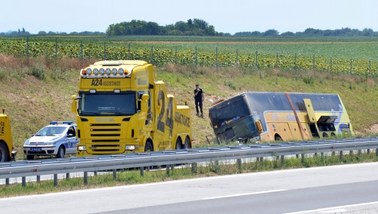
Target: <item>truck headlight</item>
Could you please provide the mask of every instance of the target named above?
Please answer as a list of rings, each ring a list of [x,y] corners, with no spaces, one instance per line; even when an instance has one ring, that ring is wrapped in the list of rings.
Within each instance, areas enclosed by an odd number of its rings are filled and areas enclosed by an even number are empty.
[[[86,151],[86,146],[78,146],[78,150],[81,151]]]

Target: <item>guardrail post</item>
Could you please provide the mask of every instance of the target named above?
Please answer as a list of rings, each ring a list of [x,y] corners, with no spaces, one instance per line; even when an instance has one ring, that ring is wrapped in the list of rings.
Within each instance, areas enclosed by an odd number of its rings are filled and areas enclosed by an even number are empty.
[[[70,178],[70,173],[66,173],[66,180],[69,180]]]
[[[84,172],[84,179],[83,177],[84,181],[84,185],[87,185],[88,183],[88,172]]]
[[[302,165],[304,163],[305,159],[305,154],[303,152],[301,155],[301,159]]]
[[[339,158],[342,159],[343,157],[343,151],[340,151],[339,154]]]
[[[26,187],[26,177],[22,177],[22,187]]]
[[[144,167],[140,167],[140,176],[144,176]]]
[[[57,187],[58,185],[58,174],[54,174],[53,178],[54,177],[53,181],[54,179],[53,183],[54,181],[54,187]]]
[[[192,163],[191,166],[191,170],[193,174],[196,174],[197,172],[197,163]]]
[[[375,151],[376,155],[377,157],[378,155],[378,149],[377,147]]]
[[[39,183],[40,183],[40,175],[37,175],[36,178],[36,182]]]
[[[115,170],[114,168],[112,172],[113,176],[113,180],[116,180],[117,174],[116,168]],[[96,171],[96,175],[97,177],[97,173]]]
[[[97,171],[92,172],[94,173],[94,176],[97,176],[97,174],[98,176]]]
[[[280,162],[281,168],[284,164],[284,159],[285,159],[284,155],[279,156],[282,158],[280,158]]]
[[[353,153],[353,150],[350,150],[349,152],[349,156],[350,154],[352,157]]]
[[[367,154],[370,154],[370,149],[367,149]]]
[[[238,173],[242,173],[242,163],[241,159],[237,159],[237,163]]]
[[[8,186],[10,183],[9,178],[6,178],[5,181],[6,186]]]

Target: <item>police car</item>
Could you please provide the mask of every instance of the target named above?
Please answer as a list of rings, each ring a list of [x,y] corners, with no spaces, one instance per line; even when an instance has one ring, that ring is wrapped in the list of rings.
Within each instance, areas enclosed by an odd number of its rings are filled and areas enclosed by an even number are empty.
[[[79,141],[76,135],[77,125],[70,121],[53,121],[48,125],[41,129],[34,135],[30,138],[26,140],[23,146],[23,149],[27,159],[29,160],[34,159],[35,156],[54,156],[57,158],[63,158],[67,154],[76,154],[76,147]]]

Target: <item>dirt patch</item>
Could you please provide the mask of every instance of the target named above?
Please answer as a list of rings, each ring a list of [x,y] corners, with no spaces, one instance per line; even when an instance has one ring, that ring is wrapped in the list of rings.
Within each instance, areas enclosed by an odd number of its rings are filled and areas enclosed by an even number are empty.
[[[378,124],[374,124],[372,125],[367,129],[366,130],[367,133],[372,134],[377,134],[378,132]]]

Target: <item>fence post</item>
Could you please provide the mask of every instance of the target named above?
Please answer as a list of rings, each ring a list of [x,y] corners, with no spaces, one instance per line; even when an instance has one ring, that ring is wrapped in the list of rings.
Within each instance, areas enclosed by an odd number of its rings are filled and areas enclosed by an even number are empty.
[[[131,46],[129,42],[128,44],[127,55],[127,59],[130,59],[131,52],[131,48],[130,50]]]
[[[80,45],[80,57],[82,61],[84,57],[83,48],[83,43],[81,40]]]
[[[55,56],[57,59],[58,55],[58,40],[59,39],[55,38]]]
[[[178,48],[179,47],[175,46],[175,56],[174,63],[177,64],[178,62]]]
[[[107,59],[106,52],[106,42],[104,41],[103,55],[105,55],[103,57],[105,61]]]
[[[312,63],[312,69],[315,70],[315,54],[313,54]]]
[[[276,54],[276,58],[275,67],[278,68],[279,68],[279,56],[277,52]]]
[[[258,70],[259,67],[258,62],[258,51],[256,51],[255,54],[255,66]]]
[[[198,64],[198,49],[196,45],[195,47],[195,65],[197,68]]]
[[[297,55],[295,52],[294,61],[294,69],[297,69]]]
[[[154,48],[152,45],[150,52],[150,63],[152,63],[153,65],[154,61]]]
[[[352,74],[352,72],[353,66],[352,68],[353,64],[353,60],[351,58],[350,61],[350,74]]]
[[[216,47],[216,52],[215,61],[215,65],[217,69],[218,67],[218,47]]]
[[[27,35],[26,40],[26,47],[24,48],[26,48],[25,52],[27,60],[27,63],[29,63],[29,38]]]
[[[235,63],[236,65],[240,65],[239,60],[239,51],[240,50],[236,49],[236,56]]]

